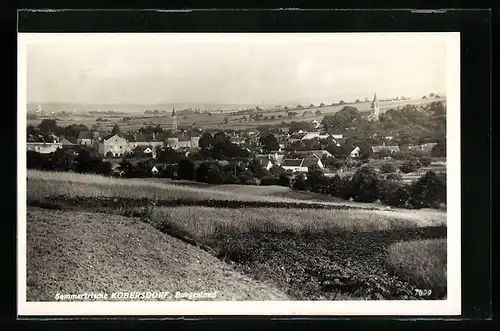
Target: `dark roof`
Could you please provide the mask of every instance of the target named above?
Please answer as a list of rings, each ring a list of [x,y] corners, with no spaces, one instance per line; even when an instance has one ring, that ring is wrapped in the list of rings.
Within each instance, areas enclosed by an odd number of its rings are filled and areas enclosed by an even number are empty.
[[[304,167],[310,167],[318,164],[318,159],[316,158],[305,158],[302,163],[301,166]]]
[[[153,142],[153,134],[138,134],[134,136],[135,143],[136,142]]]
[[[298,167],[302,164],[302,160],[304,159],[284,159],[281,165],[283,167],[285,166]]]
[[[107,140],[116,135],[117,135],[117,134],[109,134],[105,136],[104,135],[103,140]],[[128,136],[124,134],[118,134],[118,136],[121,138],[125,139],[129,141],[130,141]]]
[[[300,155],[305,155],[322,154],[332,154],[325,150],[306,150],[302,151],[294,151],[295,154]]]
[[[73,142],[67,138],[66,138],[62,136],[59,138],[59,142],[63,145],[61,146],[70,146],[75,145],[75,142]]]
[[[93,133],[90,131],[80,131],[80,132],[77,139],[93,139]]]

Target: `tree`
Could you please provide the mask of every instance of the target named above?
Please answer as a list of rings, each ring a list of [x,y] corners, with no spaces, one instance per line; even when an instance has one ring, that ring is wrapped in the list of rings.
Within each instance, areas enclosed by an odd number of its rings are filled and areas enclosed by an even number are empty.
[[[53,133],[55,134],[58,130],[57,121],[53,119],[43,119],[39,125],[38,126],[39,131],[43,134],[49,134]]]
[[[119,124],[115,124],[111,132],[111,135],[115,135],[119,134],[117,135],[121,134],[121,131],[118,125]]]
[[[395,173],[397,170],[396,166],[392,163],[386,162],[381,167],[382,174],[383,173]]]
[[[207,183],[212,184],[223,184],[225,180],[225,178],[224,174],[221,170],[216,164],[213,164],[209,167],[208,172]]]
[[[345,101],[344,100],[340,100],[339,103],[339,105],[344,105],[345,103]]]
[[[414,207],[419,208],[438,208],[441,203],[446,203],[446,181],[444,177],[437,175],[434,171],[430,170],[423,176],[413,183],[410,189],[411,195],[411,202]]]
[[[273,176],[269,176],[267,177],[263,177],[260,182],[260,185],[265,186],[279,185],[279,180],[277,177]]]
[[[261,173],[263,168],[260,161],[257,159],[255,158],[248,164],[247,169],[252,172],[253,175],[256,176]]]
[[[238,174],[238,177],[241,183],[241,184],[245,185],[249,184],[253,181],[254,177],[253,173],[249,170],[246,170]]]
[[[348,127],[352,126],[361,119],[361,115],[356,107],[348,106],[344,106],[342,109],[333,115],[328,115],[324,117],[321,123],[324,128],[328,131],[338,131],[342,132]]]
[[[319,109],[318,108],[315,112],[315,116],[316,115],[318,116],[322,114],[321,110]]]
[[[379,180],[377,175],[373,168],[367,166],[363,166],[356,172],[352,179],[353,199],[360,202],[374,202],[378,197],[378,182]]]
[[[400,170],[404,173],[409,173],[414,172],[421,168],[422,164],[418,160],[414,159],[412,159],[405,162],[401,165]]]
[[[387,174],[386,179],[395,180],[402,180],[402,175],[398,173],[394,173],[396,172]]]
[[[325,105],[322,101],[319,106],[321,107],[325,107]]]
[[[285,171],[282,167],[276,164],[274,164],[269,170],[273,176],[278,176],[284,173]]]
[[[213,145],[214,141],[214,137],[208,132],[204,132],[199,141],[199,145],[202,149],[206,149],[211,147]]]
[[[239,178],[232,172],[227,172],[224,177],[224,183],[227,184],[239,184],[241,183]]]
[[[429,157],[425,156],[421,158],[420,157],[420,161],[423,167],[427,167],[432,163],[432,159]]]
[[[348,176],[342,177],[335,176],[334,180],[337,184],[335,190],[334,188],[335,196],[336,196],[341,198],[345,200],[349,200],[353,195],[353,190],[352,181],[351,177]],[[335,178],[336,177],[338,177],[338,179]]]
[[[290,185],[290,177],[285,174],[286,173],[281,173],[278,178],[278,185],[286,187],[289,187]]]
[[[72,124],[68,126],[67,126],[62,129],[62,134],[66,137],[78,137],[81,131],[89,131],[88,127],[82,124]]]
[[[320,193],[322,192],[322,188],[326,182],[327,181],[321,169],[318,165],[313,165],[308,169],[307,176],[306,184],[309,189],[313,192]]]
[[[443,138],[443,140],[438,141],[436,145],[433,148],[431,152],[431,155],[435,157],[446,157],[446,142]]]
[[[201,182],[208,182],[208,180],[209,170],[211,166],[211,163],[207,161],[201,163],[196,170],[195,179],[196,181]]]
[[[181,157],[180,156],[175,150],[169,147],[166,148],[161,150],[157,152],[157,158],[160,162],[168,164],[174,164],[178,163]]]
[[[295,178],[292,185],[293,189],[298,190],[306,190],[307,188],[306,180],[305,179],[303,174],[297,174]]]
[[[27,128],[27,135],[30,136],[28,135],[33,135],[35,136],[39,134],[41,132],[36,128],[34,128],[36,127],[32,125],[28,125]]]
[[[365,143],[361,143],[359,144],[360,150],[359,155],[361,160],[367,160],[372,157],[373,153],[372,149]]]
[[[396,180],[387,179],[385,180],[380,180],[378,184],[379,198],[383,204],[390,205],[390,206],[402,208],[403,207],[407,207],[410,196],[408,186]]]
[[[120,163],[119,162],[118,170],[123,173],[123,175],[127,177],[131,175],[133,171],[133,167],[129,160],[125,158],[124,157]]]
[[[195,174],[195,166],[193,161],[188,158],[184,158],[179,161],[178,166],[178,173],[179,179],[191,180],[194,178]]]
[[[274,134],[268,134],[262,137],[261,136],[260,142],[263,147],[264,151],[269,152],[273,150],[278,150],[279,148],[279,143],[277,139]]]

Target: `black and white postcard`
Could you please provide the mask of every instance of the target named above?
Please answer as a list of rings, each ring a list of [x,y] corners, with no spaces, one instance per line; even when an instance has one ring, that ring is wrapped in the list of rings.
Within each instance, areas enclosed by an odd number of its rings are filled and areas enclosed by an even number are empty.
[[[18,33],[18,314],[27,315],[460,315],[461,309],[460,98],[460,33],[231,33],[139,33],[87,34]]]

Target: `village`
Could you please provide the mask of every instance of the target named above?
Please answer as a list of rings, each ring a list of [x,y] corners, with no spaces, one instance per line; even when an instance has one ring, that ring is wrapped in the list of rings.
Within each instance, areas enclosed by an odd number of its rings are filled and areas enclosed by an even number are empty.
[[[60,135],[51,132],[47,135],[28,133],[27,150],[43,154],[53,153],[60,149],[77,155],[82,148],[94,149],[96,154],[111,164],[111,174],[120,176],[124,174],[120,164],[123,158],[127,158],[133,166],[144,160],[149,160],[149,171],[152,176],[157,176],[164,171],[168,164],[175,164],[178,157],[168,160],[159,157],[165,150],[174,151],[177,155],[187,157],[211,146],[214,135],[224,133],[225,139],[244,152],[237,155],[220,155],[218,162],[223,165],[234,163],[239,166],[244,165],[246,171],[250,162],[256,159],[264,170],[280,169],[276,174],[285,173],[292,177],[299,173],[305,175],[314,167],[320,168],[325,176],[330,177],[344,173],[349,167],[343,166],[361,159],[377,159],[390,160],[409,152],[421,156],[430,156],[437,142],[429,141],[418,144],[407,144],[401,145],[394,141],[394,136],[370,136],[371,140],[379,143],[361,146],[355,145],[345,132],[357,128],[349,127],[337,132],[328,129],[328,122],[333,116],[325,116],[322,121],[313,121],[304,125],[304,130],[299,127],[293,132],[282,130],[231,130],[227,132],[177,126],[177,115],[174,107],[172,111],[172,124],[170,130],[151,126],[132,132],[122,132],[116,123],[110,133],[105,133],[83,127],[76,136]],[[367,120],[373,122],[380,118],[379,102],[375,93],[371,106],[371,110]],[[198,158],[195,162],[197,166],[204,161]],[[417,169],[417,176],[426,170]]]

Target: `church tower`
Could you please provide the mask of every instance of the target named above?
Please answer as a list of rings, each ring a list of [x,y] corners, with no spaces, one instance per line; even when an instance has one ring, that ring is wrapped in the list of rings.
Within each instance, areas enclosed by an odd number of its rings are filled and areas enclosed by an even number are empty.
[[[371,118],[375,120],[378,120],[379,118],[379,102],[376,94],[375,92],[373,100],[371,104]]]
[[[177,117],[175,111],[175,107],[173,107],[172,116],[172,131],[175,132],[177,131]]]

